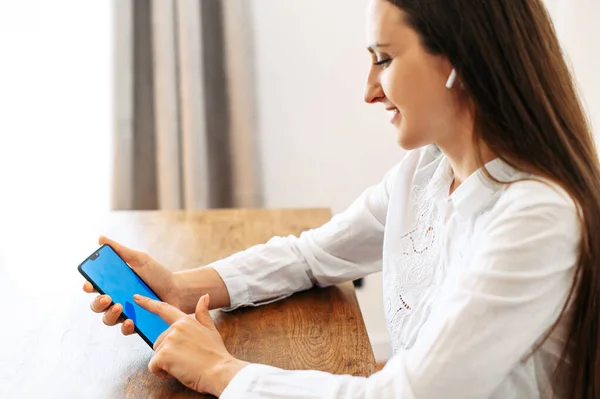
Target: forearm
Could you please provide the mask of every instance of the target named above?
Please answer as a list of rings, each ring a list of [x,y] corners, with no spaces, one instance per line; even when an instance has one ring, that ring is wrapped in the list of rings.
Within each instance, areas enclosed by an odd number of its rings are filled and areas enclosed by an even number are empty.
[[[179,293],[180,302],[182,311],[189,314],[194,312],[198,301],[201,296],[208,293],[210,296],[210,309],[225,308],[230,306],[230,299],[228,291],[225,284],[218,273],[211,266],[204,266],[198,268],[174,273]]]
[[[257,245],[201,268],[175,273],[180,289],[182,311],[193,312],[200,296],[206,293],[210,295],[213,308],[235,308],[246,305],[261,305],[309,288],[314,285],[326,286],[356,279],[380,270],[384,227],[388,198],[387,186],[385,181],[367,190],[344,213],[337,215],[322,227],[304,232],[300,236],[274,237],[265,244]]]

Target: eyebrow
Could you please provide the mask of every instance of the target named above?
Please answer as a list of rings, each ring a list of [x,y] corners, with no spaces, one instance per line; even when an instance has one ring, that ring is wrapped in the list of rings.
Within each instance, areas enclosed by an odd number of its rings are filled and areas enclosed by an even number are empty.
[[[392,44],[386,44],[376,43],[367,47],[367,50],[372,53],[373,52],[378,48],[383,48],[388,47]]]

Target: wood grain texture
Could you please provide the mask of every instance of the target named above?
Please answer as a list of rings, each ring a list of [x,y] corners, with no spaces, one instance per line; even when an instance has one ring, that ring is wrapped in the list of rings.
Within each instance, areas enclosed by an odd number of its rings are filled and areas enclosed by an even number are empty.
[[[123,337],[117,329],[103,326],[100,316],[89,311],[90,296],[80,291],[83,279],[76,271],[77,263],[67,267],[47,260],[55,255],[45,253],[44,276],[52,279],[52,296],[23,296],[13,284],[0,284],[11,297],[20,296],[8,309],[5,319],[18,320],[0,337],[5,344],[0,350],[0,397],[45,397],[78,398],[82,397],[171,398],[205,397],[189,390],[174,380],[165,381],[153,376],[146,368],[153,352],[138,336]],[[367,376],[376,371],[376,365],[352,284],[346,283],[324,289],[314,288],[275,303],[255,308],[247,308],[228,313],[217,311],[211,312],[229,350],[238,358],[290,369],[316,369],[334,373]],[[174,270],[183,270],[206,264],[253,245],[267,241],[271,236],[294,234],[321,225],[332,216],[326,209],[289,210],[219,210],[199,212],[127,211],[110,213],[108,235],[132,247],[145,251]],[[31,271],[9,258],[0,270],[0,282],[31,279]],[[31,269],[39,256],[31,252]]]

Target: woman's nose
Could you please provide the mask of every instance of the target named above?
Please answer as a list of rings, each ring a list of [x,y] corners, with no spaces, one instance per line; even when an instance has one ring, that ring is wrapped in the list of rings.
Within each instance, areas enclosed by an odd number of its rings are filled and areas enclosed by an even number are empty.
[[[364,101],[369,104],[381,101],[385,96],[382,89],[381,85],[370,76],[367,81],[364,94]]]

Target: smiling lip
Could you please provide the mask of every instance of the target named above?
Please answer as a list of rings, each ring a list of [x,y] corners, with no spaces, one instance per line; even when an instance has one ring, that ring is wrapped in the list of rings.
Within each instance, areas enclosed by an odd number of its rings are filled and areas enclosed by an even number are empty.
[[[400,114],[399,110],[396,108],[386,108],[387,111],[393,111],[393,114],[391,119],[390,122],[391,123],[393,124],[398,118]]]

